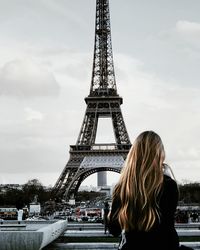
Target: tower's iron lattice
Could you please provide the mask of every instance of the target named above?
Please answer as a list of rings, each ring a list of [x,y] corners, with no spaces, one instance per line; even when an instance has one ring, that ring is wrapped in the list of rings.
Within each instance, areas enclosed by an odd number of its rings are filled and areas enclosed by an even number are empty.
[[[96,15],[95,38],[93,65],[90,93],[85,99],[87,107],[76,145],[70,145],[70,157],[63,171],[57,181],[53,189],[53,194],[58,195],[67,200],[68,199],[75,196],[79,187],[85,178],[94,173],[101,171],[112,171],[120,173],[123,163],[130,148],[131,144],[123,118],[120,106],[123,100],[118,94],[116,84],[114,68],[112,48],[110,19],[109,4],[109,0],[96,0]],[[109,117],[112,121],[115,139],[115,143],[105,144],[95,144],[98,123],[98,119],[104,117]]]

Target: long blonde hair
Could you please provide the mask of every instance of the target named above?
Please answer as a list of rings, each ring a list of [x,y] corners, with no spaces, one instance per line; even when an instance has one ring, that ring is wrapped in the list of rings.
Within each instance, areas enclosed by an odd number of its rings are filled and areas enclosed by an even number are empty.
[[[115,187],[113,194],[113,198],[116,196],[120,197],[121,205],[116,214],[118,214],[118,220],[122,229],[126,231],[135,230],[149,231],[153,226],[156,220],[159,219],[159,210],[157,202],[157,198],[162,186],[163,180],[163,164],[165,157],[165,153],[162,141],[159,135],[152,131],[145,131],[139,135],[133,144],[127,156],[119,181]]]

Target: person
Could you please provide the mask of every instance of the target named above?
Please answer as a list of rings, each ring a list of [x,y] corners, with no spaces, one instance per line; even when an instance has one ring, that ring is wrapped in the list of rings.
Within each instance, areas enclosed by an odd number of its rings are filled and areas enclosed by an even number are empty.
[[[112,196],[112,202],[108,225],[110,233],[116,237],[120,236],[120,240],[118,250],[125,250],[133,249],[138,250],[145,250],[149,249],[158,250],[167,250],[190,249],[180,244],[178,235],[175,229],[175,214],[179,195],[177,183],[173,177],[173,173],[168,165],[164,164],[165,156],[165,150],[161,139],[159,135],[153,131],[144,131],[137,137],[128,154],[121,173],[118,183],[115,185]]]
[[[22,197],[18,197],[17,202],[16,200],[17,215],[18,224],[20,224],[21,220],[22,222],[23,216],[23,209],[24,205]]]
[[[110,207],[108,201],[105,201],[104,206],[104,234],[106,234],[108,229],[108,215],[110,211]]]

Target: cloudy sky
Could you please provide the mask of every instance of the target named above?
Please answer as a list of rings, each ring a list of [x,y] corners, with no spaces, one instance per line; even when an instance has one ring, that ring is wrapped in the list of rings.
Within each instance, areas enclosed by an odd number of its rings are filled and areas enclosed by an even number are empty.
[[[54,185],[69,158],[69,146],[76,143],[86,107],[84,99],[89,93],[91,78],[94,41],[95,17],[96,0],[0,0],[0,162],[0,184],[11,183],[24,183],[30,179],[37,178],[45,185]],[[127,129],[132,142],[141,131],[152,129],[162,137],[166,152],[166,160],[171,166],[178,181],[200,181],[200,74],[200,0],[194,0],[125,0],[110,0],[110,5],[113,53],[118,92],[123,98],[122,110]],[[97,138],[97,142],[111,142],[113,134],[110,120],[100,120]],[[119,174],[109,174],[109,184],[115,182]],[[84,183],[95,184],[96,178],[91,175]]]

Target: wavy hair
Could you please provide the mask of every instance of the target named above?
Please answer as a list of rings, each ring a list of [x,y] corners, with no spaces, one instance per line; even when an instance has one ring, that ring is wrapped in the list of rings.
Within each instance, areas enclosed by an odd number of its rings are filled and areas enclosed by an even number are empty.
[[[113,199],[115,196],[120,197],[121,204],[115,216],[117,216],[119,222],[122,229],[126,231],[134,230],[145,231],[149,231],[153,226],[157,218],[160,219],[159,212],[159,208],[157,202],[158,196],[162,186],[163,180],[163,164],[165,157],[164,147],[161,139],[159,135],[152,131],[145,131],[138,136],[132,146],[128,154],[122,170],[120,178],[113,192]]]

